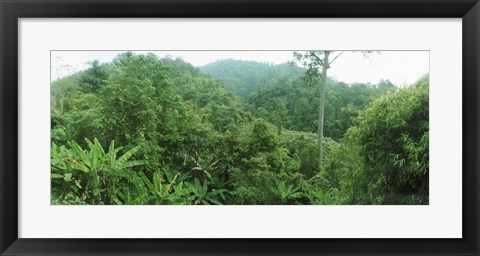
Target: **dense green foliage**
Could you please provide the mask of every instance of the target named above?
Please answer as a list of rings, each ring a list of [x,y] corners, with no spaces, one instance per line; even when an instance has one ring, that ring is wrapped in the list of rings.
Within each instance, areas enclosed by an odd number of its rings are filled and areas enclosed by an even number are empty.
[[[51,86],[52,142],[51,156],[52,204],[330,204],[428,204],[428,79],[421,80],[415,85],[399,89],[386,80],[376,84],[350,84],[329,80],[326,90],[324,157],[321,173],[319,168],[316,128],[318,121],[318,89],[314,86],[306,86],[301,76],[306,70],[290,64],[277,65],[231,60],[218,61],[198,69],[181,60],[129,53],[118,56],[109,64],[92,63],[89,69],[54,81]]]
[[[374,101],[368,109],[361,113],[357,119],[358,125],[349,129],[349,138],[363,147],[361,154],[365,162],[365,168],[360,169],[354,175],[360,178],[355,180],[359,184],[351,184],[353,193],[350,197],[353,203],[368,203],[373,202],[393,204],[399,203],[428,202],[429,138],[428,80],[424,80],[412,88],[400,90],[394,94],[385,95]],[[362,178],[369,176],[369,180]],[[363,194],[365,189],[367,193]]]
[[[302,81],[298,79],[290,81],[285,80],[266,86],[251,94],[248,101],[254,109],[253,113],[257,116],[265,119],[278,126],[293,130],[309,132],[316,132],[318,124],[318,89],[315,87],[308,87],[302,86]],[[394,89],[394,85],[387,81],[382,82],[378,85],[362,84],[358,84],[348,85],[342,82],[330,81],[326,89],[326,97],[328,100],[325,105],[325,136],[338,140],[342,137],[346,130],[353,124],[352,119],[374,99]]]
[[[318,84],[314,85],[306,84],[303,75],[306,71],[298,67],[288,64],[274,65],[249,61],[229,60],[221,60],[201,67],[202,72],[209,74],[219,80],[244,100],[249,110],[257,117],[265,119],[279,127],[297,131],[316,132],[318,124]],[[352,123],[352,117],[356,116],[357,112],[365,108],[371,101],[388,92],[395,89],[394,85],[388,80],[375,85],[358,83],[349,85],[345,83],[329,80],[326,90],[325,123],[325,136],[339,140]]]

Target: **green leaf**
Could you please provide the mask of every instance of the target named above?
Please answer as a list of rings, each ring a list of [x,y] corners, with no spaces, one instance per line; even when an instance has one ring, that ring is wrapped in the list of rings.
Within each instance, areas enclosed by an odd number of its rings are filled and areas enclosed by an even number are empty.
[[[71,180],[72,176],[72,174],[71,173],[67,173],[65,174],[64,175],[64,180],[68,182],[69,181]]]
[[[102,156],[105,156],[105,152],[98,139],[96,138],[94,138],[94,143],[97,149],[98,149]]]
[[[51,173],[51,178],[56,179],[60,179],[64,177],[63,175],[54,173]]]
[[[222,205],[222,203],[217,200],[216,200],[212,198],[208,198],[208,200],[214,204],[218,205]]]
[[[145,185],[146,185],[150,192],[151,193],[155,196],[158,196],[158,194],[157,194],[154,186],[150,180],[148,178],[143,172],[139,172],[139,175],[142,179]]]
[[[115,151],[115,147],[114,146],[115,144],[113,139],[110,144],[108,154],[110,158],[110,164],[113,164],[115,159],[116,159],[116,155],[117,151]]]
[[[128,159],[140,149],[140,146],[137,146],[133,148],[124,154],[118,159],[118,163],[119,165],[123,165]]]
[[[77,162],[72,162],[72,168],[78,170],[85,172],[85,173],[89,173],[90,169],[87,167]]]
[[[80,180],[76,180],[74,181],[76,186],[81,189],[82,188],[81,183],[81,181]]]
[[[81,159],[87,166],[91,167],[91,164],[86,154],[81,148],[75,141],[70,141],[69,144],[72,149]]]
[[[201,191],[202,189],[202,187],[198,178],[195,178],[194,180],[194,184],[195,188],[197,191]]]
[[[120,166],[121,169],[128,168],[132,167],[145,165],[148,162],[144,160],[132,160],[134,161],[129,161]]]

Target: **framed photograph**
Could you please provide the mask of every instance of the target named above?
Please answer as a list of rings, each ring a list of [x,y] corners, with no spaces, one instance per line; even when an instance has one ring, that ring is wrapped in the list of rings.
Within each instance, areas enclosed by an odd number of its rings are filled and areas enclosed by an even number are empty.
[[[0,1],[1,24],[0,193],[0,255],[8,255],[360,255],[479,255],[479,220],[478,115],[480,7],[477,0],[387,1],[193,1],[69,1]]]

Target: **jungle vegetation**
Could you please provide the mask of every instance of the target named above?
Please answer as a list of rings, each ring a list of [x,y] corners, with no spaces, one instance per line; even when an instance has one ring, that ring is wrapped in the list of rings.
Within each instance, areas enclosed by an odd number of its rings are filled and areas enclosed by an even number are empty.
[[[63,205],[136,205],[170,204],[205,205],[212,204],[245,205],[418,204],[428,204],[429,178],[429,85],[428,74],[410,86],[398,87],[386,79],[374,84],[355,83],[347,84],[322,75],[322,68],[317,65],[314,73],[309,67],[308,53],[299,53],[291,59],[305,61],[306,66],[289,63],[279,65],[230,59],[217,61],[198,68],[180,59],[160,58],[152,54],[143,55],[128,52],[119,55],[110,63],[90,62],[90,68],[53,81],[51,85],[51,203]],[[323,104],[323,120],[318,118]],[[324,136],[319,135],[320,126]]]

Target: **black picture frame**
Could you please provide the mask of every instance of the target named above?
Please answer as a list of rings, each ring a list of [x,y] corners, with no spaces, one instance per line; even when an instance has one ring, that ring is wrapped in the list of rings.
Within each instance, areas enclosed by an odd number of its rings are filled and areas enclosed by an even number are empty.
[[[0,98],[0,255],[244,255],[431,255],[480,255],[479,232],[479,145],[478,141],[479,121],[479,66],[480,6],[477,0],[269,0],[144,0],[140,1],[130,0],[109,1],[103,0],[0,0],[1,33]],[[18,18],[54,18],[58,17],[107,17],[111,18],[148,17],[211,17],[234,18],[314,17],[425,18],[462,18],[463,76],[462,94],[463,100],[463,167],[463,183],[462,222],[463,238],[459,239],[24,239],[18,238],[18,140]]]

